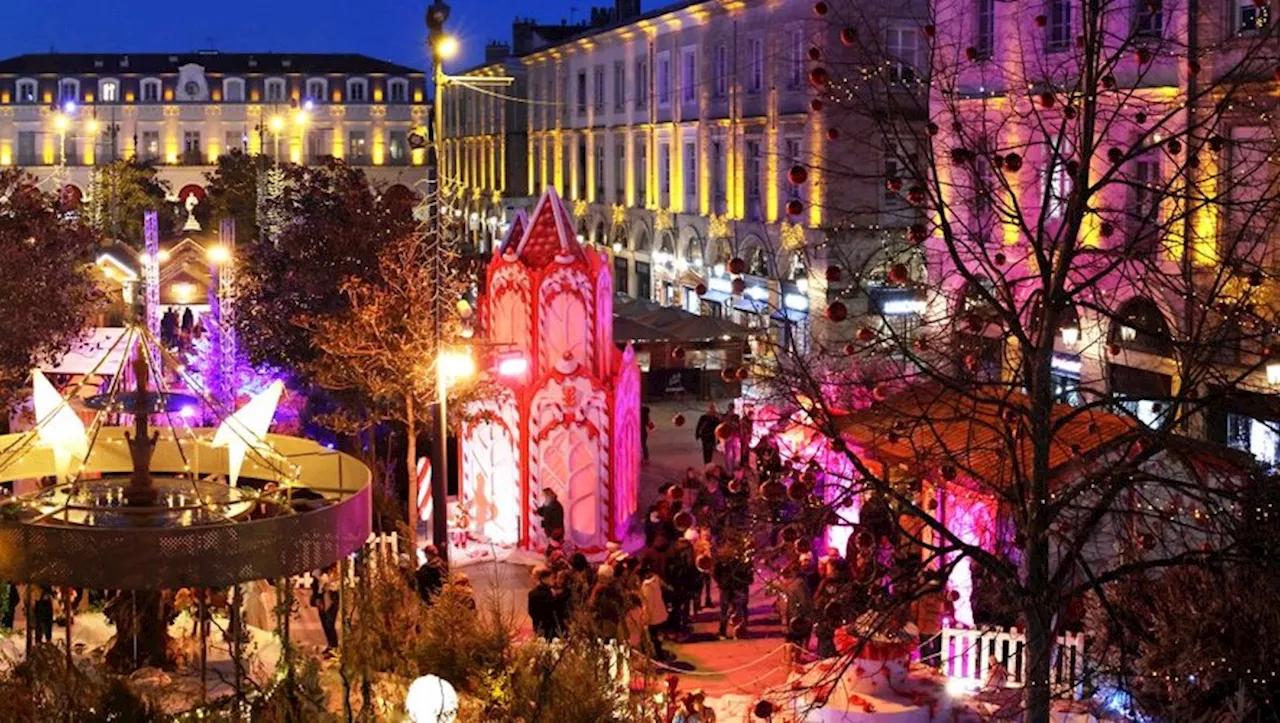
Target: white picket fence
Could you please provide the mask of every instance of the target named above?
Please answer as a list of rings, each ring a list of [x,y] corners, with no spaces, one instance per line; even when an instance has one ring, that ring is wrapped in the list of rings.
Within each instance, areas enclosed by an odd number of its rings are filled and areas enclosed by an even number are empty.
[[[381,534],[371,534],[366,542],[362,552],[370,565],[376,564],[383,559],[393,561],[398,557],[400,549],[400,541],[398,535],[394,533],[383,533]],[[294,577],[295,586],[299,588],[310,588],[313,580],[312,574],[308,572]],[[354,583],[357,579],[355,572],[356,566],[350,563],[347,567],[347,580]],[[353,553],[347,557],[348,562],[354,563],[359,553]]]
[[[949,679],[961,681],[967,686],[980,688],[986,685],[993,667],[998,664],[1005,669],[1005,687],[1022,687],[1026,684],[1028,658],[1025,633],[1015,628],[996,628],[966,629],[949,627],[943,629],[941,641],[941,670]],[[1056,696],[1080,698],[1083,693],[1084,657],[1084,634],[1068,633],[1057,638],[1052,654],[1050,677],[1051,689]]]

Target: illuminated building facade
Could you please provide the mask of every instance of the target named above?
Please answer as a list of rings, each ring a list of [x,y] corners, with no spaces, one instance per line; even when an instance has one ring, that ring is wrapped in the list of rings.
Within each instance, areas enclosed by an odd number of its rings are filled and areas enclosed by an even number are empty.
[[[0,60],[0,166],[20,166],[39,177],[62,174],[58,180],[81,194],[88,193],[93,166],[131,157],[156,164],[175,191],[206,183],[204,175],[221,155],[236,147],[250,153],[263,152],[294,163],[311,164],[330,156],[364,167],[373,183],[413,185],[425,161],[424,152],[410,147],[410,134],[423,132],[428,116],[425,75],[412,68],[356,54],[238,53],[205,51],[183,54],[30,54]]]
[[[581,240],[611,250],[617,292],[706,315],[725,316],[754,327],[806,340],[824,325],[808,321],[825,309],[830,291],[823,272],[832,244],[880,249],[886,232],[901,237],[914,216],[885,199],[883,175],[824,174],[833,157],[853,158],[876,168],[884,162],[876,143],[854,144],[845,139],[868,136],[869,124],[845,117],[832,135],[833,120],[811,106],[816,94],[809,77],[814,55],[846,53],[838,37],[838,25],[814,16],[813,3],[795,0],[760,3],[717,1],[680,3],[642,14],[635,2],[593,11],[591,22],[580,26],[543,26],[552,36],[528,44],[528,21],[516,21],[512,51],[522,65],[520,104],[526,117],[525,185],[530,189],[556,187],[572,210]],[[887,4],[877,18],[887,33],[897,22],[915,28],[922,3]],[[454,159],[453,174],[473,178],[468,166],[504,167],[482,155]],[[477,93],[459,93],[457,104],[489,102]],[[788,173],[795,165],[805,168],[805,181],[793,184]],[[743,260],[743,274],[730,273],[733,259]],[[745,281],[743,293],[733,294],[733,277]]]
[[[1089,139],[1074,121],[1081,99],[1066,92],[1082,51],[1084,10],[1078,0],[1025,4],[978,0],[942,0],[935,5],[934,75],[946,78],[946,90],[933,88],[930,113],[938,123],[933,145],[948,224],[973,242],[957,256],[969,270],[983,269],[979,283],[1037,273],[1027,238],[1038,233],[1050,239],[1068,218],[1075,164],[1086,140],[1092,149],[1087,170],[1093,188],[1078,240],[1114,267],[1087,287],[1054,334],[1053,376],[1060,401],[1078,406],[1102,391],[1121,398],[1124,413],[1151,426],[1163,422],[1184,381],[1178,341],[1188,337],[1202,345],[1211,333],[1223,335],[1211,381],[1199,381],[1191,397],[1213,397],[1214,383],[1233,388],[1228,398],[1186,421],[1186,430],[1249,452],[1268,465],[1280,464],[1280,408],[1269,398],[1280,381],[1280,365],[1269,364],[1250,321],[1207,319],[1202,307],[1230,300],[1244,287],[1262,287],[1254,296],[1263,307],[1270,278],[1264,274],[1255,282],[1221,275],[1228,255],[1254,263],[1273,253],[1275,204],[1266,200],[1276,181],[1274,108],[1266,99],[1276,88],[1273,55],[1256,50],[1275,46],[1275,29],[1264,4],[1218,1],[1201,6],[1191,35],[1186,5],[1154,2],[1123,3],[1103,18],[1104,57],[1114,58],[1098,81],[1096,129]],[[955,271],[955,261],[935,237],[938,266],[929,270],[940,283],[926,313],[935,320],[980,315],[981,294]],[[967,350],[952,350],[993,376],[1018,363],[996,323],[985,329],[968,335]],[[985,169],[952,151],[960,147],[1000,159],[1016,152],[1017,165],[997,161]],[[1206,300],[1187,305],[1184,279],[1191,279]],[[1188,104],[1200,106],[1201,125],[1187,135]],[[1031,224],[1027,231],[1005,210],[1016,207]],[[1029,311],[1038,309],[1035,298],[1019,299]]]

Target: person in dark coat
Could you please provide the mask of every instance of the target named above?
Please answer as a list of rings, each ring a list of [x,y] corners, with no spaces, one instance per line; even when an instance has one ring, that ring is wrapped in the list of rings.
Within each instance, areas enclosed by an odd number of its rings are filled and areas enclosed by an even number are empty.
[[[32,608],[34,621],[35,643],[51,642],[52,638],[54,616],[53,605],[53,594],[51,590],[41,585],[33,585],[29,587],[32,597]]]
[[[557,592],[552,586],[552,573],[545,569],[538,572],[538,584],[528,592],[527,608],[535,633],[548,641],[561,636],[564,630],[565,604],[565,596],[563,592]]]
[[[533,511],[541,518],[541,527],[549,540],[558,539],[564,533],[564,509],[555,492],[549,488],[543,488],[544,503]]]
[[[648,445],[648,440],[651,423],[651,408],[646,405],[641,407],[640,414],[640,439],[642,450],[642,457],[644,462],[648,462],[650,457]]]
[[[703,454],[704,464],[711,463],[717,444],[716,429],[722,421],[715,404],[711,402],[707,412],[700,417],[695,427],[695,438],[700,442]]]
[[[738,544],[729,543],[721,546],[713,571],[713,576],[720,593],[720,608],[718,636],[723,639],[728,634],[731,617],[735,617],[738,625],[739,635],[744,634],[747,626],[749,605],[749,590],[754,578],[754,572],[752,564]]]
[[[424,549],[425,560],[415,573],[415,578],[418,594],[424,603],[431,604],[438,593],[443,589],[448,573],[447,565],[434,545],[429,544]]]

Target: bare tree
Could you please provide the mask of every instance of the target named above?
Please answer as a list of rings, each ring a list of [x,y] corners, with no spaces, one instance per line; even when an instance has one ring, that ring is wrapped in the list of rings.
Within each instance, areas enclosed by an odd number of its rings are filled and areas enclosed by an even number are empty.
[[[1194,3],[1054,0],[1045,4],[941,1],[912,26],[910,39],[851,2],[817,2],[810,79],[815,89],[813,122],[829,129],[806,177],[823,178],[827,239],[803,248],[813,285],[828,292],[824,320],[814,319],[812,344],[786,333],[761,346],[770,360],[755,377],[756,392],[803,425],[816,440],[788,441],[795,459],[823,462],[813,492],[847,522],[867,493],[883,494],[905,521],[897,530],[925,566],[940,569],[963,605],[972,603],[971,579],[986,579],[1012,607],[1027,640],[1026,720],[1048,721],[1052,697],[1080,683],[1053,677],[1054,639],[1081,620],[1076,604],[1088,597],[1113,616],[1126,606],[1112,591],[1180,569],[1213,568],[1236,553],[1241,489],[1258,471],[1252,459],[1215,442],[1231,441],[1268,465],[1276,462],[1275,434],[1256,407],[1274,402],[1266,372],[1275,352],[1274,277],[1270,240],[1278,200],[1273,121],[1262,95],[1274,82],[1276,31],[1262,16],[1235,11],[1228,26]],[[845,243],[846,229],[884,224],[892,216],[900,221],[877,245]],[[881,174],[886,196],[880,204],[835,190]],[[1255,432],[1252,440],[1227,439],[1229,418]],[[916,588],[903,584],[880,609],[903,605]]]

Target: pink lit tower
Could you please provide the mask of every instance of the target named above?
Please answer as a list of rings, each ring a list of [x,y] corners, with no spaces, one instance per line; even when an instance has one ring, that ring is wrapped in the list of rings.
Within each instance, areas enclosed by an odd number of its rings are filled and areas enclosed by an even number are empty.
[[[529,218],[518,214],[487,268],[487,294],[478,301],[483,341],[480,346],[495,360],[525,359],[528,365],[505,365],[508,373],[496,375],[497,390],[469,407],[463,422],[459,519],[475,541],[537,549],[547,542],[534,512],[546,487],[554,490],[565,508],[565,543],[586,552],[603,549],[607,541],[620,539],[636,507],[640,456],[640,379],[633,348],[616,349],[613,339],[613,287],[611,259],[605,251],[580,245],[571,216],[556,192],[548,187]]]

